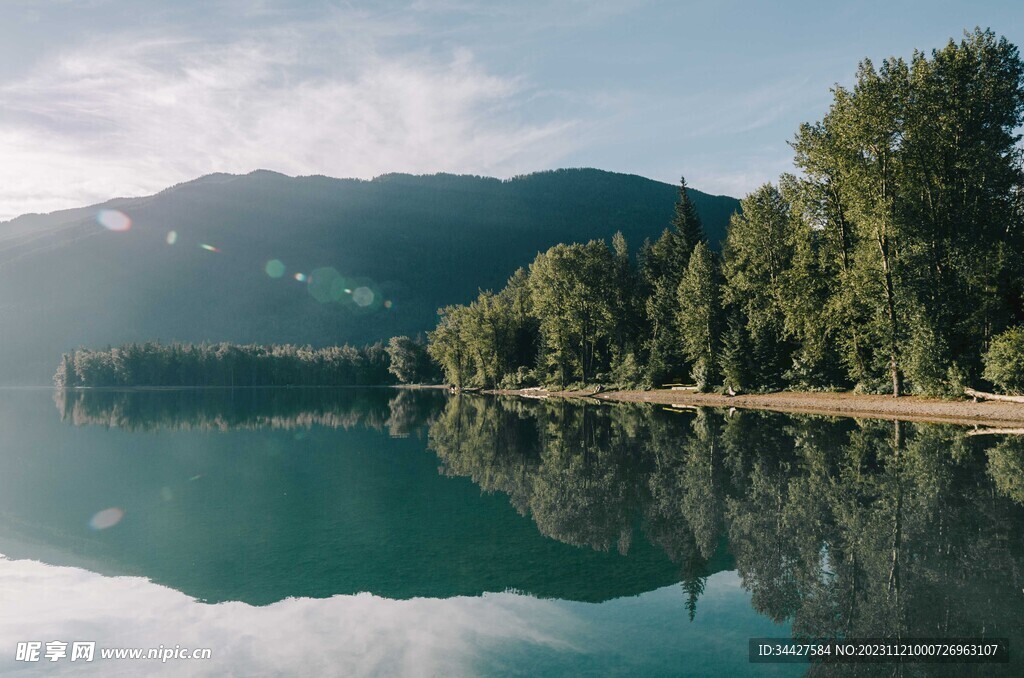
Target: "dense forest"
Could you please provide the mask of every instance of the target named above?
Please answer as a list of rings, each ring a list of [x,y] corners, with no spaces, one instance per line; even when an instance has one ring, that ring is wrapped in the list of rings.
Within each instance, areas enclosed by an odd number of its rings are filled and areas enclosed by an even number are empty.
[[[62,355],[53,382],[59,388],[84,387],[238,387],[379,385],[429,381],[435,378],[436,372],[422,343],[403,336],[357,348],[349,345],[322,348],[288,345],[184,344],[132,343],[103,350],[79,349]]]
[[[982,379],[1010,391],[1024,387],[1024,310],[1024,169],[1017,131],[1024,122],[1024,67],[1016,47],[988,31],[977,30],[930,53],[860,64],[853,88],[835,86],[831,106],[821,121],[801,125],[793,141],[795,171],[743,198],[720,252],[710,240],[683,180],[670,228],[631,254],[625,237],[553,246],[511,277],[500,292],[483,291],[471,304],[444,307],[428,349],[453,385],[513,388],[537,384],[560,386],[601,382],[633,387],[692,381],[704,389],[854,388],[862,392],[957,394]]]

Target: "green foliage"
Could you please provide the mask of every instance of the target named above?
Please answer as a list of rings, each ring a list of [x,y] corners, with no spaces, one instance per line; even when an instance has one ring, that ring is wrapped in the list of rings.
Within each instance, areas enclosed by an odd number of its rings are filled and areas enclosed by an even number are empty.
[[[886,378],[893,393],[900,393],[905,374],[915,389],[929,393],[947,390],[946,375],[953,360],[976,375],[981,351],[995,330],[1019,316],[1020,233],[1013,225],[1020,220],[1021,157],[1016,148],[1016,130],[1024,120],[1024,69],[1015,46],[980,29],[928,56],[919,52],[909,61],[887,58],[877,70],[869,60],[860,64],[854,89],[837,88],[832,108],[820,123],[802,126],[794,143],[797,164],[806,174],[804,215],[823,232],[827,269],[836,277],[829,309],[851,378],[868,388]]]
[[[613,363],[610,375],[611,382],[621,388],[649,388],[651,385],[643,368],[631,350]]]
[[[434,331],[429,333],[428,353],[441,367],[447,382],[458,387],[466,385],[469,366],[469,356],[461,337],[465,320],[465,307],[449,306],[438,310],[439,321]]]
[[[678,309],[677,322],[684,352],[692,367],[692,377],[701,391],[718,382],[718,358],[720,331],[720,284],[716,258],[705,243],[698,243],[691,256],[687,269],[678,286]]]
[[[1005,331],[993,338],[991,345],[984,355],[984,378],[1006,393],[1019,394],[1024,393],[1024,327],[1016,326]]]
[[[538,321],[543,349],[543,365],[549,378],[559,385],[565,385],[579,379],[587,383],[609,359],[610,343],[614,337],[616,324],[617,291],[614,285],[614,262],[608,246],[603,241],[592,241],[585,245],[558,245],[539,255],[530,267],[529,284],[534,313]]]
[[[521,367],[534,367],[540,381],[561,385],[609,377],[619,383],[683,381],[688,373],[705,389],[722,379],[735,389],[853,388],[860,392],[956,394],[981,375],[981,353],[1000,329],[1024,323],[1024,168],[1016,131],[1024,122],[1024,67],[1014,46],[980,29],[926,56],[860,63],[853,88],[836,87],[831,107],[821,121],[801,126],[792,145],[800,177],[788,174],[748,195],[732,218],[720,263],[705,239],[700,219],[683,180],[672,221],[656,241],[643,244],[635,271],[623,235],[613,236],[613,254],[603,242],[556,246],[539,255],[529,271],[526,333],[534,332],[535,361],[500,350],[488,296],[459,311],[447,309],[433,338],[435,358],[454,376],[463,350],[469,355],[462,380],[489,385]],[[471,329],[453,344],[443,325],[458,320]]]
[[[681,378],[687,363],[678,331],[677,316],[678,287],[686,271],[692,253],[697,245],[706,242],[703,225],[690,196],[683,177],[680,182],[679,194],[670,228],[665,229],[657,241],[644,247],[641,254],[640,277],[646,297],[643,307],[647,330],[645,346],[648,357],[648,380],[654,383]]]
[[[174,387],[210,386],[221,387],[377,385],[394,383],[393,374],[389,372],[389,353],[383,344],[377,343],[361,348],[349,346],[318,348],[285,345],[275,346],[220,344],[192,344],[147,342],[143,344],[132,343],[99,351],[79,349],[63,355],[53,380],[57,387],[124,387],[147,386]]]
[[[912,317],[905,349],[906,357],[906,372],[915,392],[931,395],[942,395],[949,394],[948,381],[951,357],[942,332],[937,330],[923,312]],[[962,390],[954,395],[963,395]]]
[[[389,359],[388,371],[396,377],[400,383],[406,384],[419,383],[435,383],[439,377],[437,368],[429,356],[425,343],[421,341],[417,341],[404,336],[390,338],[386,349]]]
[[[537,386],[539,382],[536,377],[535,371],[525,366],[519,366],[516,371],[505,374],[498,384],[498,388],[505,390],[517,390]]]
[[[520,367],[532,365],[536,359],[537,337],[537,321],[532,312],[532,303],[526,270],[518,269],[509,280],[505,288],[497,295],[489,291],[481,292],[476,300],[467,306],[450,306],[439,310],[440,320],[436,329],[428,335],[428,354],[441,366],[446,382],[459,387],[497,387],[510,374],[516,373]]]
[[[787,330],[787,317],[797,312],[790,304],[792,300],[791,285],[796,280],[786,274],[792,269],[797,238],[801,235],[792,215],[790,203],[775,186],[766,184],[747,196],[741,203],[742,212],[733,215],[723,251],[723,276],[727,282],[723,291],[724,304],[734,308],[743,325],[743,339],[750,356],[747,368],[751,373],[749,379],[760,385],[776,385],[792,361],[793,346],[789,340],[791,332]],[[734,331],[732,339],[734,343],[741,338]],[[738,367],[734,356],[733,367]]]
[[[757,382],[753,375],[757,368],[753,363],[752,351],[746,328],[739,316],[733,315],[728,318],[725,330],[722,335],[722,344],[718,358],[724,386],[732,388],[736,391],[745,391],[757,386]]]

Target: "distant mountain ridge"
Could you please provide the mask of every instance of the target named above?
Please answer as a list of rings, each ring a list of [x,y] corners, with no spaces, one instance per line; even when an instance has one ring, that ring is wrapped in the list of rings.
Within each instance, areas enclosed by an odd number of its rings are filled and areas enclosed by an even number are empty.
[[[634,251],[669,225],[678,187],[640,177],[591,169],[570,169],[536,173],[505,180],[478,176],[388,174],[369,180],[287,176],[264,170],[244,175],[213,174],[170,187],[150,197],[114,199],[103,204],[41,215],[25,215],[0,225],[0,384],[46,384],[62,352],[78,346],[98,347],[148,339],[313,344],[361,343],[432,329],[439,306],[470,301],[480,288],[500,288],[515,268],[528,265],[538,252],[560,242],[581,242],[623,231]],[[738,200],[690,191],[711,242],[719,245]]]

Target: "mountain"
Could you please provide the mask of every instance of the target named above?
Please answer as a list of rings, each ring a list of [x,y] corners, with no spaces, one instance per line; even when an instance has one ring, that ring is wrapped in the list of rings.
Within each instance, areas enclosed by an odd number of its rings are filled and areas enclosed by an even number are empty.
[[[537,253],[557,243],[607,238],[620,229],[635,250],[645,238],[655,238],[670,222],[678,187],[645,178],[590,169],[547,171],[506,180],[474,176],[389,174],[369,181],[318,176],[290,177],[263,170],[244,175],[212,174],[153,195],[42,215],[26,215],[0,225],[0,385],[47,384],[62,351],[149,339],[313,344],[360,343],[432,329],[439,306],[470,301],[480,288],[500,288],[515,268],[529,264]],[[736,199],[690,191],[713,244],[722,241],[729,216],[738,206]]]

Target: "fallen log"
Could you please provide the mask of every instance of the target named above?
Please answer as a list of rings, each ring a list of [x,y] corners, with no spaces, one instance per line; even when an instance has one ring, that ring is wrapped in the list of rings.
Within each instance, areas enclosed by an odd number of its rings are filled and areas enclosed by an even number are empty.
[[[1020,403],[1024,405],[1024,396],[1014,396],[995,394],[976,390],[969,388],[965,388],[965,394],[975,399]]]
[[[966,435],[969,436],[994,435],[1024,435],[1024,428],[980,428],[969,431]]]

